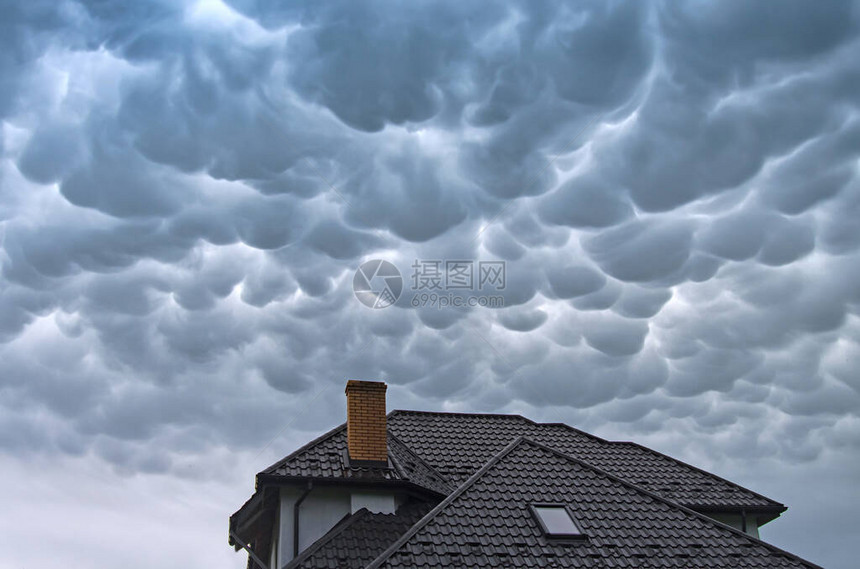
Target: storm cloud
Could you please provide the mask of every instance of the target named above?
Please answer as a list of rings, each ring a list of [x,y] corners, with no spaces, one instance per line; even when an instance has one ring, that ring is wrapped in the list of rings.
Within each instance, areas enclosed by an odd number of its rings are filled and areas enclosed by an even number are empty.
[[[386,380],[391,408],[515,412],[649,445],[746,485],[795,507],[763,531],[763,537],[829,567],[850,567],[845,541],[860,530],[857,514],[843,507],[860,472],[860,63],[860,4],[848,2],[461,2],[282,2],[263,0],[5,2],[0,9],[0,459],[4,486],[38,485],[67,484],[70,494],[41,493],[39,503],[68,525],[90,520],[73,540],[57,535],[57,559],[39,557],[36,537],[41,518],[22,514],[29,498],[5,496],[17,523],[3,526],[20,546],[0,554],[0,564],[102,566],[103,531],[124,508],[151,542],[116,535],[110,547],[125,566],[241,566],[222,536],[227,517],[244,499],[254,473],[344,417],[342,386],[348,377]],[[410,278],[415,260],[506,260],[503,306],[414,307]],[[353,296],[353,275],[363,260],[388,259],[403,273],[405,294],[388,309],[368,309]],[[186,536],[162,527],[176,499],[224,521],[214,525],[185,509]],[[803,484],[812,473],[831,481],[818,492],[832,516],[819,512]],[[120,553],[158,547],[166,558]]]

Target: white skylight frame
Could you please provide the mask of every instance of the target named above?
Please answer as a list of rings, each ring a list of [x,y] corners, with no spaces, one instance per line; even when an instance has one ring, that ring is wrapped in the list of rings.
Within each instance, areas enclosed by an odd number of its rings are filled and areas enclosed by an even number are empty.
[[[588,537],[583,531],[569,507],[564,503],[543,502],[529,504],[529,509],[545,536],[555,539],[578,540],[584,540]],[[563,513],[564,517],[557,517],[554,519],[550,517],[544,517],[544,513],[548,513],[553,510],[557,514]]]

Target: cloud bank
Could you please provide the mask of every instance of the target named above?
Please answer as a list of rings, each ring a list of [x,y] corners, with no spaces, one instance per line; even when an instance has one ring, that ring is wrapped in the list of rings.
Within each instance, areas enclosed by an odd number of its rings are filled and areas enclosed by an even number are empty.
[[[269,455],[276,458],[343,417],[341,388],[346,378],[384,379],[391,385],[391,407],[524,413],[536,419],[563,420],[608,437],[634,439],[712,469],[807,511],[801,486],[771,480],[763,467],[794,472],[860,471],[860,207],[859,8],[856,3],[494,2],[277,2],[240,0],[98,2],[68,1],[5,3],[0,10],[0,362],[0,453],[16,473],[49,461],[72,464],[78,481],[99,464],[108,475],[155,481],[138,491],[178,495],[209,484],[247,484]],[[361,262],[376,257],[393,261],[407,277],[414,259],[489,259],[506,261],[505,308],[413,308],[405,297],[385,310],[369,310],[353,298],[352,275]],[[856,514],[836,507],[854,479],[835,476],[823,502],[834,505],[838,528],[821,529],[835,545],[859,528]],[[820,548],[820,541],[789,548],[829,567],[849,567],[838,548]],[[789,511],[764,537],[788,541],[804,523]],[[238,567],[219,534],[212,545],[201,524],[195,547],[224,547],[210,563]],[[86,501],[61,501],[64,516],[77,516]],[[88,547],[64,549],[86,567]],[[175,535],[155,538],[186,551]]]

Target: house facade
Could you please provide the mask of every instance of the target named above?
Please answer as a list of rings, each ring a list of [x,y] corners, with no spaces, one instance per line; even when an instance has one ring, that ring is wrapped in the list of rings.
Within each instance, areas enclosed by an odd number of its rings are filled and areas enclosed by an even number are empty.
[[[386,410],[384,382],[350,381],[346,385],[347,421],[258,474],[255,493],[230,519],[229,544],[247,552],[251,569],[435,567],[817,567],[758,539],[758,528],[784,513],[786,506],[710,473],[634,443],[608,441],[560,423],[536,423],[518,415],[468,414]]]

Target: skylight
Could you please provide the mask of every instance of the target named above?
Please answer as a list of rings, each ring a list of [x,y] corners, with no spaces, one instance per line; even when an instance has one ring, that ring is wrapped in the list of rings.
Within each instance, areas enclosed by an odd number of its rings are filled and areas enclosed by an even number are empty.
[[[584,535],[574,521],[566,507],[560,504],[533,504],[531,509],[546,534],[551,537],[584,537]]]

